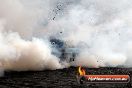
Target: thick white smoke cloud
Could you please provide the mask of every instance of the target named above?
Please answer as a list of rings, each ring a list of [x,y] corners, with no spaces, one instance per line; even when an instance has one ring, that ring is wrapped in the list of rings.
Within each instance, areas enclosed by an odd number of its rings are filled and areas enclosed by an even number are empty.
[[[43,19],[41,18],[47,19],[45,18],[49,19],[45,16],[48,14],[49,8],[50,7],[46,6],[42,9],[39,9],[39,4],[34,6],[35,2],[42,2],[39,0],[37,1],[33,0],[33,4],[31,1],[29,2],[25,0],[0,0],[0,63],[1,69],[8,70],[15,70],[19,71],[32,70],[54,69],[62,68],[63,67],[59,62],[60,60],[55,56],[51,54],[51,50],[52,52],[48,39],[43,38],[43,39],[39,37],[40,38],[35,38],[34,33],[35,31],[39,30],[40,27],[41,29],[41,25],[39,24],[39,20]],[[51,4],[47,1],[45,1],[44,5],[49,4]],[[43,35],[43,36],[47,37],[44,35]]]
[[[131,24],[132,16],[129,15],[132,13],[131,9],[132,5],[131,4],[132,2],[127,0],[101,0],[91,0],[93,1],[88,0],[84,0],[80,2],[79,5],[73,7],[69,12],[69,17],[67,18],[66,19],[71,22],[69,23],[75,25],[76,29],[75,30],[77,31],[73,31],[67,39],[70,40],[72,39],[74,45],[79,44],[81,42],[85,43],[88,47],[86,48],[85,46],[82,50],[82,51],[78,57],[77,56],[76,64],[87,66],[97,67],[98,66],[116,66],[120,65],[127,66],[132,66],[131,64],[132,62],[131,57],[132,59],[130,52],[131,52],[132,30],[132,22]]]
[[[54,69],[63,68],[65,64],[60,63],[60,58],[59,58],[52,54],[52,49],[49,40],[48,40],[50,36],[61,39],[67,43],[67,44],[79,49],[79,53],[75,59],[75,61],[68,64],[73,65],[80,65],[92,67],[105,66],[116,66],[120,65],[127,66],[132,66],[132,54],[131,56],[132,48],[132,15],[131,17],[132,11],[132,1],[128,0],[69,0],[12,0],[0,0],[0,61],[1,69],[8,70],[33,70]]]
[[[59,63],[59,59],[51,54],[51,49],[46,40],[45,41],[41,39],[35,38],[34,37],[31,41],[25,40],[23,40],[17,33],[9,32],[7,33],[1,32],[0,37],[0,50],[1,48],[0,55],[0,61],[1,67],[5,69],[6,70],[19,70],[17,71],[26,70],[38,70],[49,69],[53,69],[62,68],[61,64]]]

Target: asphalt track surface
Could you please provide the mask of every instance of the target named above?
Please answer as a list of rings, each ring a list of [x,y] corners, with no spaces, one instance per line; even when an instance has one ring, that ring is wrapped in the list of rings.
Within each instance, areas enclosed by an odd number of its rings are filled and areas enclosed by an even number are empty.
[[[118,83],[112,84],[82,84],[78,84],[76,76],[78,72],[78,68],[76,67],[72,67],[68,68],[60,69],[56,70],[52,70],[36,71],[17,72],[15,71],[6,71],[3,77],[0,77],[0,88],[132,88],[132,83],[130,80],[130,82],[126,84],[127,83],[116,84]],[[104,68],[83,68],[85,69],[87,74],[129,74],[131,77],[131,81],[132,79],[132,69],[130,68],[116,68],[106,67]]]

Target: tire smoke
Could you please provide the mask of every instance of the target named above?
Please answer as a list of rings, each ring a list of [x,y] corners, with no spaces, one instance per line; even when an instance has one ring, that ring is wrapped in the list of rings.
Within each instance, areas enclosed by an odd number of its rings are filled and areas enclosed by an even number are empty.
[[[132,15],[131,17],[132,11],[132,1],[128,0],[86,0],[27,0],[0,0],[0,65],[1,69],[8,70],[13,70],[22,71],[33,70],[56,69],[63,68],[69,66],[69,65],[76,66],[80,65],[89,67],[110,66],[119,66],[132,67],[132,54],[131,56],[132,48]],[[79,49],[79,53],[75,59],[75,61],[70,63],[66,62],[61,62],[61,59],[56,56],[52,54],[52,48],[49,39],[51,36],[62,40],[68,44],[66,45],[73,46]]]

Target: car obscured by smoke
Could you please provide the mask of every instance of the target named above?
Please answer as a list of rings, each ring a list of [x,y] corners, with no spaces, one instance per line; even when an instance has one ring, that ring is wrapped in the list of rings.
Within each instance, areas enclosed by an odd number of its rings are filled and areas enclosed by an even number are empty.
[[[65,61],[70,62],[74,61],[76,57],[79,53],[79,48],[75,47],[71,47],[69,46],[62,40],[54,38],[51,38],[50,41],[52,45],[52,54],[58,57],[58,59],[59,57],[61,61]]]

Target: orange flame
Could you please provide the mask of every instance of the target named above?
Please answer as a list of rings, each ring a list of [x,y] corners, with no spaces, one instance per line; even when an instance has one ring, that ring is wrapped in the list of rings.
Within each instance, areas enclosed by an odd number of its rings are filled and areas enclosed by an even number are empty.
[[[85,70],[81,68],[81,67],[80,65],[78,70],[80,75],[82,76],[86,74]]]

